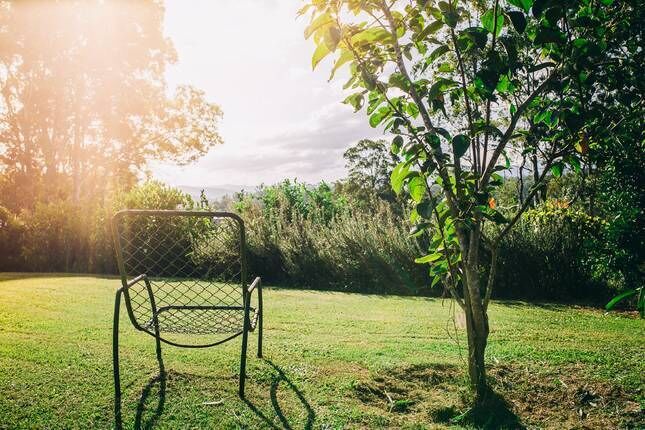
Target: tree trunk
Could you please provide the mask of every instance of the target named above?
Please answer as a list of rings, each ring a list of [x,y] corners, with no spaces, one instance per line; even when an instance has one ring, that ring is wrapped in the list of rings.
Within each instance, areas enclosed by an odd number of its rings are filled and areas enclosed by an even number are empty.
[[[473,302],[469,300],[465,303],[467,308],[466,315],[466,319],[468,343],[468,367],[470,383],[476,395],[475,404],[481,404],[487,399],[488,387],[485,365],[485,350],[487,345],[488,333],[488,326],[483,310],[481,312],[472,306]]]
[[[485,366],[485,351],[487,344],[489,329],[487,313],[484,308],[483,298],[481,292],[479,267],[479,250],[481,237],[480,224],[478,221],[469,234],[469,253],[465,263],[466,275],[464,281],[464,298],[468,344],[468,363],[470,383],[475,392],[475,404],[481,404],[486,401],[488,389]]]

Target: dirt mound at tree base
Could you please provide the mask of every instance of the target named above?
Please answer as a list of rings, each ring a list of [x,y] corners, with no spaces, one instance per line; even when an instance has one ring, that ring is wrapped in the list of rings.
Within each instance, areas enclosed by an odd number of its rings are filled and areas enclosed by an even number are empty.
[[[637,400],[642,394],[642,390],[629,391],[620,385],[594,379],[584,374],[582,368],[574,365],[557,368],[550,368],[537,363],[530,367],[509,364],[493,366],[489,370],[492,392],[490,402],[480,410],[468,409],[472,399],[464,372],[458,367],[441,365],[415,366],[403,368],[392,368],[372,373],[370,377],[359,380],[353,385],[353,394],[368,408],[375,408],[388,414],[388,426],[395,427],[413,422],[439,428],[456,424],[468,427],[483,428],[612,429],[645,428],[645,414]]]

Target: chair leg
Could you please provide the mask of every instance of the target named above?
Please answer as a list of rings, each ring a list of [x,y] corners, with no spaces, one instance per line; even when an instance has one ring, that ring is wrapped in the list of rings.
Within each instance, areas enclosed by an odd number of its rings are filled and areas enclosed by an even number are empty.
[[[165,368],[163,362],[161,348],[160,334],[158,318],[157,309],[155,300],[150,281],[147,276],[144,278],[146,287],[149,297],[152,314],[156,346],[156,353],[157,359],[159,366],[159,375],[162,381],[165,379]]]
[[[165,379],[165,367],[163,362],[161,346],[160,335],[158,324],[157,320],[155,315],[155,324],[154,322],[155,330],[156,354],[159,367],[159,374],[162,381]]]
[[[119,369],[118,331],[119,327],[119,322],[120,302],[122,293],[122,289],[118,289],[116,295],[115,302],[113,326],[113,371],[115,395],[114,405],[115,421],[115,428],[118,430],[122,429],[121,398],[120,376]]]
[[[248,332],[248,328],[245,322],[242,337],[242,346],[240,366],[239,392],[240,398],[244,398],[245,385],[246,365],[247,354]]]
[[[262,292],[261,283],[258,290],[258,308],[259,312],[258,321],[258,344],[257,357],[262,359],[262,351],[263,329],[263,307]]]
[[[258,321],[258,343],[257,356],[258,358],[262,358],[263,354],[262,353],[262,340],[263,336],[262,327],[262,311],[260,310]]]

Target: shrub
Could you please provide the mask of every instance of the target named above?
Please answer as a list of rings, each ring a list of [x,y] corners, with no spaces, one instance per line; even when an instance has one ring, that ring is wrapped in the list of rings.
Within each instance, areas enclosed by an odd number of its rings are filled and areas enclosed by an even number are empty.
[[[20,251],[20,246],[24,229],[24,224],[18,217],[10,212],[7,208],[0,206],[0,257],[0,271],[20,271],[25,269]]]
[[[20,216],[25,226],[22,242],[22,254],[27,270],[32,271],[43,271],[72,272],[82,270],[82,249],[86,231],[83,227],[81,219],[82,214],[79,208],[69,202],[64,201],[55,203],[38,203],[32,211],[23,211]]]
[[[198,206],[189,194],[158,181],[146,181],[143,184],[136,186],[126,193],[122,193],[117,196],[112,206],[115,211],[123,209],[193,209]]]
[[[266,188],[254,199],[240,195],[240,203],[236,205],[247,223],[248,258],[252,272],[263,276],[267,281],[309,288],[337,290],[371,293],[410,294],[429,294],[428,281],[424,268],[414,263],[414,257],[417,252],[415,239],[410,237],[397,216],[386,202],[377,202],[368,210],[351,207],[342,195],[334,192],[324,183],[315,187],[311,187],[293,182],[286,181],[276,186]]]
[[[609,295],[605,280],[596,272],[596,263],[604,251],[606,222],[599,218],[590,216],[583,211],[558,201],[549,201],[544,204],[526,212],[517,226],[500,249],[495,296],[499,298],[513,298],[557,300],[602,301]]]

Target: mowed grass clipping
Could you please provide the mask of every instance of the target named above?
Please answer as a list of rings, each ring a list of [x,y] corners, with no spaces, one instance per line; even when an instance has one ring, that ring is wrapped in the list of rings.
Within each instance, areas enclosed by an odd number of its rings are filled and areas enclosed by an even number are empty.
[[[237,397],[240,338],[215,348],[192,350],[163,345],[164,362],[169,373],[163,397],[158,380],[153,337],[134,330],[122,308],[121,355],[124,427],[191,428],[456,428],[467,424],[458,420],[470,401],[465,378],[465,341],[460,312],[454,312],[448,299],[409,298],[265,288],[265,359],[255,359],[256,335],[250,337],[246,402]],[[553,305],[534,305],[515,302],[490,305],[491,333],[487,357],[493,387],[509,407],[505,425],[554,428],[634,428],[643,426],[643,322],[632,315],[605,313],[599,310]],[[0,428],[84,429],[113,427],[112,326],[114,295],[120,281],[108,278],[54,275],[0,274]]]

